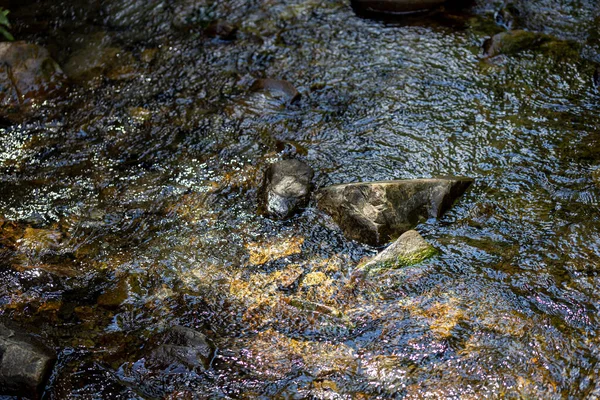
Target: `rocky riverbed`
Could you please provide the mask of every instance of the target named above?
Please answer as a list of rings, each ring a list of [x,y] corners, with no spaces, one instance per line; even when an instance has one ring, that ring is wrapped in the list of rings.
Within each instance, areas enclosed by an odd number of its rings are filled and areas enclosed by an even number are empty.
[[[84,1],[4,1],[16,41],[0,43],[0,397],[136,399],[273,398],[357,399],[418,398],[597,398],[600,394],[598,333],[600,239],[597,222],[600,189],[598,64],[600,60],[600,10],[595,1],[561,2],[556,0],[448,2],[403,0],[403,5],[371,0]]]

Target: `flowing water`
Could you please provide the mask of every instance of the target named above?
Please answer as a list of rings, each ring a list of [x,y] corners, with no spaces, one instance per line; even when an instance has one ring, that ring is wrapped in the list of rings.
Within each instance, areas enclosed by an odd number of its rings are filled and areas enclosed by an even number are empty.
[[[600,95],[591,84],[598,53],[600,7],[593,1],[539,0],[525,3],[522,25],[567,40],[567,53],[532,50],[484,60],[480,47],[487,37],[502,30],[493,19],[502,2],[479,2],[464,9],[396,21],[359,19],[345,0],[115,1],[102,2],[41,2],[11,10],[15,37],[45,45],[60,65],[88,65],[87,75],[73,83],[64,98],[41,105],[38,116],[0,126],[0,314],[38,335],[58,351],[58,361],[46,391],[47,399],[262,398],[364,399],[369,398],[600,398],[600,282],[599,185]],[[265,165],[286,157],[302,158],[316,170],[315,186],[347,182],[460,175],[475,178],[475,183],[443,219],[427,221],[416,228],[442,255],[424,264],[388,272],[350,291],[348,277],[361,259],[379,250],[346,239],[332,221],[313,206],[287,222],[272,221],[257,214],[257,193]],[[150,370],[144,362],[155,336],[174,324],[201,330],[218,349],[208,371]],[[303,94],[297,103],[248,90],[255,78],[285,78]],[[207,37],[201,30],[215,19],[227,20],[240,28],[234,41]],[[312,302],[331,312],[311,311]]]

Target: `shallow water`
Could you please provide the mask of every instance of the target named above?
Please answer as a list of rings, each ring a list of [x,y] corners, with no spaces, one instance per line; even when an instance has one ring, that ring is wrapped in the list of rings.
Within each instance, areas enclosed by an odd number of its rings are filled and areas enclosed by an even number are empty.
[[[538,1],[527,3],[538,12],[522,25],[577,42],[584,58],[533,51],[486,60],[481,57],[482,40],[502,30],[493,20],[501,2],[480,2],[471,7],[391,23],[358,18],[346,2],[291,1],[151,2],[58,3],[12,10],[16,36],[45,45],[62,66],[81,48],[116,48],[118,56],[100,62],[94,78],[74,82],[66,98],[43,105],[39,117],[0,127],[0,314],[36,333],[59,351],[59,360],[46,393],[48,398],[493,398],[597,398],[600,394],[598,321],[600,241],[598,233],[598,133],[600,100],[591,80],[594,69],[598,7],[591,2]],[[317,186],[346,182],[459,175],[473,177],[476,183],[445,217],[420,224],[417,229],[442,255],[428,263],[387,273],[350,291],[345,284],[360,260],[378,250],[345,239],[334,223],[311,205],[303,214],[283,223],[256,215],[261,172],[269,162],[291,156],[304,159],[315,169]],[[175,323],[196,328],[211,337],[219,351],[205,373],[154,373],[143,365],[152,337]],[[248,90],[255,77],[286,78],[303,94],[293,105]],[[236,41],[206,38],[200,29],[219,17],[239,26]],[[343,314],[309,311],[306,301],[327,305]],[[284,274],[299,276],[288,289],[277,288]],[[49,21],[43,31],[30,21]]]

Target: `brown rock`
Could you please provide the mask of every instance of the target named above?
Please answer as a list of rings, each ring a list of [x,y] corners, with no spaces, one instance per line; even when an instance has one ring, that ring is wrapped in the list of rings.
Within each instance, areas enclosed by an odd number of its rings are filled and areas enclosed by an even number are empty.
[[[19,41],[17,42],[0,42],[0,97],[1,115],[6,116],[26,110],[26,106],[43,101],[58,94],[65,87],[66,77],[59,66],[50,56],[47,50],[37,45]]]

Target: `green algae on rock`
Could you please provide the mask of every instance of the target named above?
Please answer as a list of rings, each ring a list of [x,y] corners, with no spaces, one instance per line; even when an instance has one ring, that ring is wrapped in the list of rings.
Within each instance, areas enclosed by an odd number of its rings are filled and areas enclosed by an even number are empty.
[[[534,48],[542,44],[551,40],[550,36],[543,34],[521,30],[513,30],[499,33],[486,40],[483,45],[484,53],[489,57],[493,57],[502,54],[508,55],[515,54],[528,49]]]
[[[559,39],[543,33],[520,30],[511,30],[513,31],[502,32],[495,35],[485,41],[483,45],[484,54],[488,57],[494,57],[500,55],[513,55],[528,50],[537,49],[554,57],[571,58],[578,58],[579,54],[580,46],[573,42]]]
[[[437,255],[440,252],[431,245],[415,230],[410,230],[401,235],[396,241],[365,264],[361,265],[353,272],[352,277],[358,277],[377,273],[389,269],[401,268],[418,264]]]

